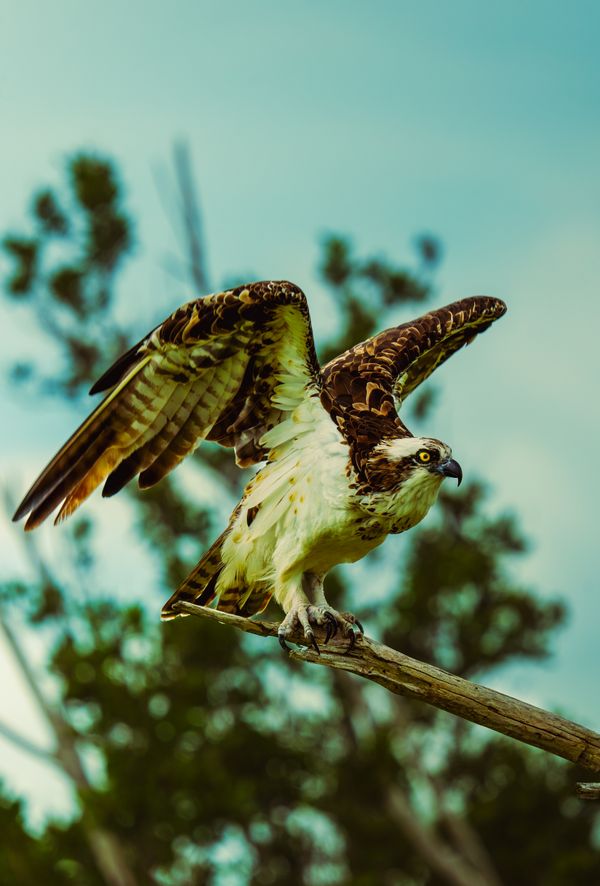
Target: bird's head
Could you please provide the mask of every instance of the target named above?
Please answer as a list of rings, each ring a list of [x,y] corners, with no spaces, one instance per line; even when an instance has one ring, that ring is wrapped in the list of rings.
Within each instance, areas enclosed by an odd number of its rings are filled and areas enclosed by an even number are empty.
[[[457,461],[453,459],[450,447],[437,439],[418,437],[404,437],[380,442],[373,451],[371,459],[371,470],[380,481],[385,480],[384,484],[388,489],[407,484],[411,486],[439,487],[442,480],[447,477],[456,478],[459,486],[462,480],[462,470]]]

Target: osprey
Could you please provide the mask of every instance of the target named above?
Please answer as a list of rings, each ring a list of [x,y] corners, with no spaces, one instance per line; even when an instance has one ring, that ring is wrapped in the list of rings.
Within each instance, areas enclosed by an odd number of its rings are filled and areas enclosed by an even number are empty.
[[[89,393],[108,391],[107,396],[62,447],[30,489],[12,519],[28,516],[25,530],[36,528],[60,504],[55,523],[69,516],[104,481],[103,496],[112,496],[137,475],[142,489],[157,483],[204,439],[234,448],[238,466],[265,462],[249,482],[224,531],[161,610],[164,620],[179,616],[177,601],[191,601],[248,617],[262,611],[273,596],[286,613],[278,631],[281,645],[298,625],[318,651],[313,626],[325,625],[327,641],[339,629],[352,640],[360,626],[354,616],[330,608],[323,593],[324,576],[334,565],[358,560],[392,533],[401,533],[421,521],[435,500],[444,477],[463,478],[449,446],[437,439],[414,437],[397,415],[397,407],[435,368],[506,312],[505,303],[490,297],[466,298],[372,337],[321,367],[317,361],[306,297],[296,285],[283,281],[264,281],[198,299],[183,305],[125,354],[95,384]]]

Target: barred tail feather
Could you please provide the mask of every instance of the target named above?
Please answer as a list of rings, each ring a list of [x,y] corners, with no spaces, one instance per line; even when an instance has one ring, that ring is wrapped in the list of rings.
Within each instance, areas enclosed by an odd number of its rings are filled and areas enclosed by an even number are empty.
[[[186,614],[173,609],[174,604],[181,601],[192,602],[198,605],[210,605],[216,594],[215,587],[219,576],[224,566],[221,555],[221,548],[229,530],[225,530],[217,539],[188,576],[167,601],[164,605],[161,614],[161,620],[169,620]]]
[[[222,547],[229,531],[229,527],[218,538],[204,555],[194,569],[163,606],[161,618],[164,622],[188,614],[173,608],[176,603],[184,601],[207,607],[218,596],[216,608],[221,611],[249,617],[264,610],[270,601],[271,593],[266,589],[229,587],[222,590],[217,588],[218,580],[225,565],[222,558]]]

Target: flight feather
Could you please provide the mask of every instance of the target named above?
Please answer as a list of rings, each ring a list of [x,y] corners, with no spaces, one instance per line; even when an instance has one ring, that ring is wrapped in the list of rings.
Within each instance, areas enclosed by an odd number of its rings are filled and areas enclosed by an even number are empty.
[[[45,468],[15,513],[14,520],[27,516],[26,529],[34,528],[58,507],[57,521],[67,517],[103,482],[103,496],[112,496],[137,475],[141,488],[154,485],[206,439],[234,449],[239,466],[265,462],[248,484],[224,531],[163,608],[163,619],[180,615],[181,600],[207,605],[216,598],[218,608],[248,616],[263,610],[272,596],[287,612],[279,631],[281,645],[299,623],[308,641],[314,642],[313,625],[327,625],[327,639],[334,623],[351,635],[356,621],[331,609],[323,594],[323,577],[335,564],[359,559],[391,533],[402,532],[417,524],[432,506],[444,477],[462,478],[462,470],[447,444],[433,438],[414,438],[397,413],[403,401],[447,359],[489,326],[507,310],[502,300],[482,296],[463,299],[385,331],[353,347],[321,368],[317,360],[306,299],[300,288],[286,281],[261,281],[184,304],[117,360],[92,387],[91,393],[105,392],[105,397]]]

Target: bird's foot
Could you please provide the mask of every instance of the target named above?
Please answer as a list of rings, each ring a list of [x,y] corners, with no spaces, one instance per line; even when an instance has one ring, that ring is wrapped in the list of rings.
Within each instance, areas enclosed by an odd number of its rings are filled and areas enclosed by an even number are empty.
[[[278,640],[283,649],[288,650],[287,640],[295,631],[299,627],[303,632],[308,644],[320,655],[320,651],[312,626],[324,628],[325,634],[324,643],[326,644],[339,633],[350,641],[350,649],[354,644],[357,634],[363,635],[364,631],[360,622],[351,612],[340,613],[328,605],[299,604],[290,609],[278,629]]]

